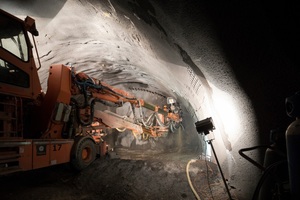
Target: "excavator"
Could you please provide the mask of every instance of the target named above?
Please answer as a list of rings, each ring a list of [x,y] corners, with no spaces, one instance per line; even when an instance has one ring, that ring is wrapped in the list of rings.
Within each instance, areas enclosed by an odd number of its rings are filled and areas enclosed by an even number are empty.
[[[82,72],[76,72],[74,67],[63,64],[54,64],[50,66],[46,93],[43,91],[39,78],[38,71],[41,67],[34,37],[39,34],[36,28],[35,20],[28,16],[23,20],[5,11],[0,9],[0,175],[8,174],[20,171],[26,171],[65,163],[69,163],[77,170],[81,170],[87,167],[97,158],[106,155],[108,147],[105,137],[111,129],[121,130],[128,129],[137,139],[145,140],[164,136],[180,127],[182,122],[182,116],[180,106],[173,97],[166,98],[166,104],[162,106],[154,105],[136,97],[128,92],[117,88],[97,79],[93,78]],[[132,118],[125,117],[105,108],[116,107],[121,107],[125,104],[130,104],[134,114]],[[152,112],[146,115],[143,109]],[[33,48],[36,50],[36,58],[34,58]],[[35,64],[38,59],[39,67]]]

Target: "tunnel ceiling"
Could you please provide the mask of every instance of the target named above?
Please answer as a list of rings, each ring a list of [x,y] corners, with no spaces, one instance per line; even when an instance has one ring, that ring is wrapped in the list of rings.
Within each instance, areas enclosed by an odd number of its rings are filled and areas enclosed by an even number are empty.
[[[4,4],[9,8],[17,15],[24,18],[27,14],[36,19],[37,27],[40,33],[39,37],[36,38],[40,57],[43,66],[39,73],[43,88],[46,90],[47,86],[48,69],[51,64],[59,63],[71,65],[75,67],[76,71],[82,71],[93,77],[106,82],[114,86],[141,89],[149,88],[148,90],[167,96],[172,94],[172,89],[181,89],[179,88],[172,88],[175,84],[171,86],[170,82],[179,81],[173,73],[178,66],[172,63],[168,64],[169,60],[175,63],[179,61],[182,66],[179,55],[170,47],[170,43],[166,40],[166,34],[152,15],[156,14],[149,12],[135,3],[125,3],[127,11],[116,3],[113,4],[109,1],[58,1],[54,4],[42,1],[31,4],[27,4],[23,7],[17,10],[19,2]],[[135,12],[131,13],[130,10],[140,11],[144,16],[140,16]],[[146,22],[149,26],[143,26]]]
[[[151,10],[145,10],[136,3],[126,3],[123,5],[127,10],[123,8],[121,3],[112,3],[109,1],[100,2],[96,1],[83,1],[79,3],[74,1],[69,1],[57,8],[57,12],[54,17],[50,18],[37,16],[37,23],[40,23],[40,37],[36,39],[38,42],[41,61],[44,66],[49,66],[54,63],[62,63],[71,65],[75,67],[76,71],[82,71],[93,77],[106,82],[114,86],[139,89],[146,89],[150,92],[152,91],[165,96],[174,96],[173,92],[185,89],[178,83],[184,79],[188,80],[181,72],[186,69],[185,65],[182,60],[174,45],[168,41],[166,33],[152,15]],[[43,67],[40,71],[40,75],[43,88],[46,88],[47,72],[47,67]]]

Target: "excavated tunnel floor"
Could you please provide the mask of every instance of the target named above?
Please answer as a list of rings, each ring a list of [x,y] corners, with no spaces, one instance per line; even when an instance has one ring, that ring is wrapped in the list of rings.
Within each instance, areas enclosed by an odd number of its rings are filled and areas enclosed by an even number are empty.
[[[197,154],[176,152],[166,153],[146,153],[136,152],[131,154],[130,151],[126,152],[124,148],[120,154],[120,158],[101,158],[96,160],[91,166],[80,172],[75,172],[67,165],[62,165],[4,176],[0,179],[1,199],[11,200],[18,199],[28,200],[41,199],[65,200],[74,199],[86,200],[91,199],[104,199],[109,200],[118,199],[136,199],[140,200],[145,199],[149,200],[153,199],[196,199],[189,184],[186,172],[187,165],[192,158],[196,162],[191,162],[188,168],[190,179],[197,193],[201,199],[228,199],[228,195],[226,191],[217,167],[214,163],[197,158]],[[234,198],[234,187],[231,187],[231,194]],[[129,154],[132,159],[127,159]]]

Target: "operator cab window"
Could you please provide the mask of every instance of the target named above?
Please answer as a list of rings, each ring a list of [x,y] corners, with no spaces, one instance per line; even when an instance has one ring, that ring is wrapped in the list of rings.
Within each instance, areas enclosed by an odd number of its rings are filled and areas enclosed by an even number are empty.
[[[4,49],[23,61],[26,62],[28,61],[28,47],[26,43],[26,40],[22,26],[19,22],[12,19],[1,13],[0,14],[0,48]],[[28,74],[8,61],[6,61],[6,58],[0,55],[0,82],[25,88],[28,88],[30,85],[30,78]]]
[[[13,65],[1,59],[0,60],[0,82],[5,83],[12,85],[28,88],[30,85],[29,75],[20,69]]]
[[[14,20],[13,20],[6,16],[2,14],[0,14],[0,47],[3,48],[16,56],[25,62],[28,61],[28,48],[25,37],[23,27],[22,29],[22,24]]]

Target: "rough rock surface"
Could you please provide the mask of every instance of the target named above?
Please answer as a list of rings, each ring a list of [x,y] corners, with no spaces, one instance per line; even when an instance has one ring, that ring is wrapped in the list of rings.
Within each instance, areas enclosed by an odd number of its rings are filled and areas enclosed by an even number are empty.
[[[75,172],[67,165],[62,165],[1,177],[0,182],[0,193],[1,199],[12,200],[16,199],[31,200],[37,199],[62,200],[67,200],[78,199],[82,200],[95,199],[104,199],[109,200],[118,199],[136,199],[140,200],[145,199],[149,200],[153,199],[196,199],[189,185],[186,171],[187,163],[197,155],[171,153],[169,154],[159,154],[150,159],[141,159],[135,160],[99,158],[91,166],[80,172]],[[194,162],[190,163],[188,171],[194,188],[202,199],[228,199],[228,195],[216,165],[208,161],[197,159]],[[231,194],[233,191],[231,186]]]

